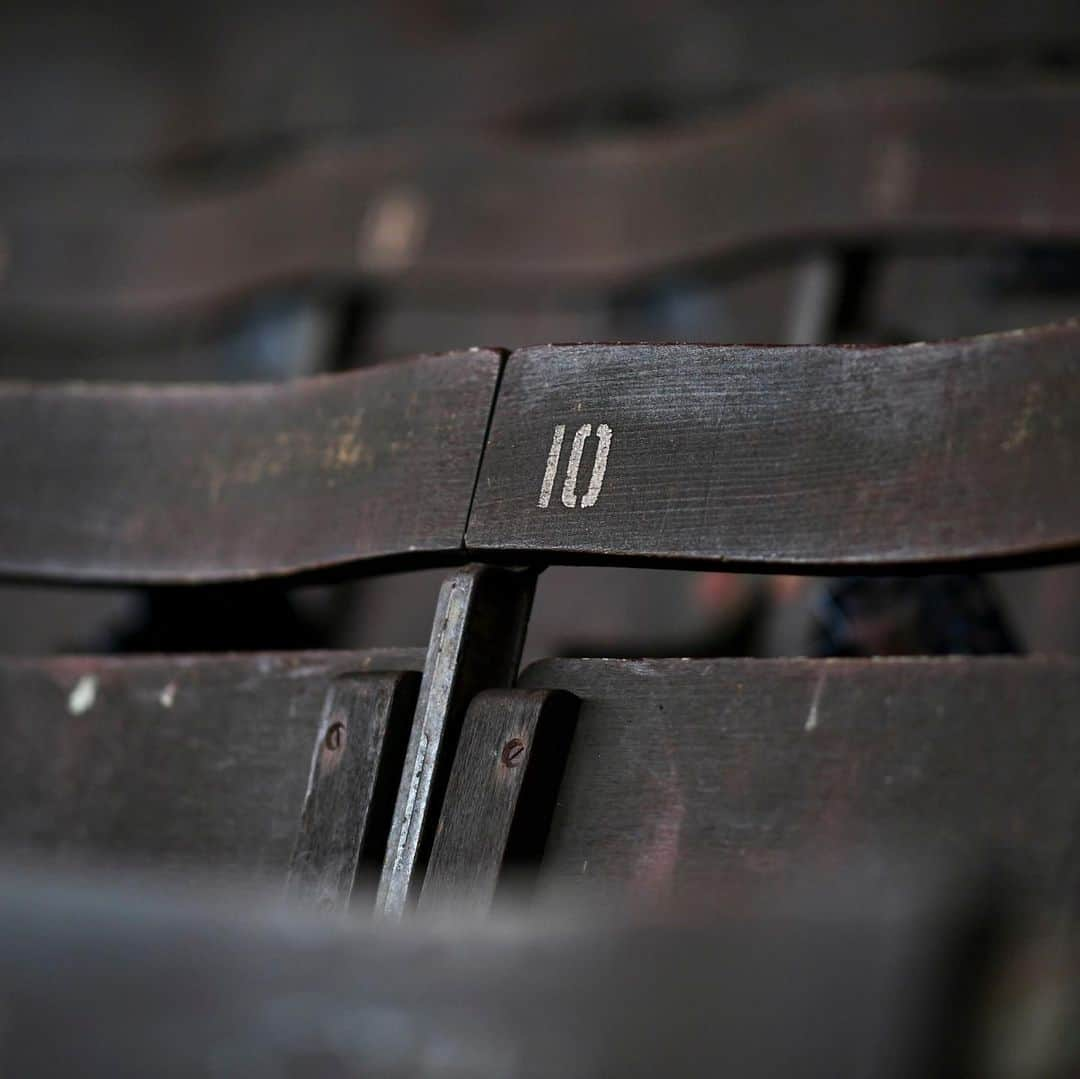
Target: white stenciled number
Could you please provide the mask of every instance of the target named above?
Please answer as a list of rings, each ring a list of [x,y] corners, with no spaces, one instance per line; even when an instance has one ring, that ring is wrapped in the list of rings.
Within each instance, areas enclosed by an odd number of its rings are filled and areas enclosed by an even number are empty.
[[[579,503],[577,489],[579,471],[586,444],[593,432],[592,423],[586,423],[577,430],[572,440],[561,496],[563,505],[574,509]],[[597,447],[591,476],[587,489],[580,499],[580,508],[589,508],[596,504],[601,492],[604,481],[612,438],[612,430],[607,424],[601,423],[596,428]],[[557,424],[554,430],[538,502],[539,508],[548,508],[558,475],[566,429],[564,424]]]
[[[565,432],[565,424],[555,425],[553,436],[541,489],[538,505],[542,508],[548,507],[559,464]]]
[[[596,430],[597,446],[593,469],[588,487],[580,502],[582,508],[592,507],[598,500],[604,480],[612,434],[610,427],[605,424],[599,424]],[[581,460],[585,444],[592,432],[592,424],[585,424],[576,432],[571,449],[562,495],[563,504],[569,508],[574,508],[577,503],[576,487]]]

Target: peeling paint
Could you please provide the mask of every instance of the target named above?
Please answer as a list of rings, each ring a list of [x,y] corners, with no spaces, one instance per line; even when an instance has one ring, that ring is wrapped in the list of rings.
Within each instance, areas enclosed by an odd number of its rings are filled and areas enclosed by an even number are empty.
[[[82,715],[91,709],[95,703],[97,691],[97,679],[89,674],[80,678],[68,696],[67,706],[70,714],[75,715]]]
[[[805,732],[812,732],[817,729],[818,723],[818,710],[826,679],[826,670],[823,668],[820,674],[813,694],[809,711],[804,727]]]

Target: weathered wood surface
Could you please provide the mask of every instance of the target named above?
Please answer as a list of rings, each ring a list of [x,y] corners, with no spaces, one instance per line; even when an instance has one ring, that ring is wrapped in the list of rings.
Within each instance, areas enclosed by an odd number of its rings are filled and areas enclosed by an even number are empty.
[[[1011,1072],[1008,1038],[981,1039],[989,990],[1002,990],[1008,1006],[990,1014],[1005,1030],[1030,1030],[1030,1009],[1068,1008],[1026,1059],[1066,1066],[1033,1074],[1074,1074],[1075,1047],[1064,1036],[1075,1008],[1050,976],[1010,967],[995,985],[990,964],[1000,953],[976,938],[982,908],[951,896],[919,896],[911,879],[890,879],[891,888],[835,889],[815,904],[760,904],[749,913],[701,924],[631,924],[625,916],[588,920],[569,916],[488,924],[412,924],[406,933],[358,921],[346,927],[290,916],[226,894],[206,903],[68,878],[50,880],[7,873],[0,880],[0,999],[6,1020],[0,1030],[0,1060],[6,1075],[54,1079],[75,1074],[93,1079],[202,1076],[379,1079],[511,1079],[730,1076],[734,1079],[864,1079],[894,1079]]]
[[[539,690],[488,690],[474,697],[466,715],[420,895],[419,910],[483,911],[490,907],[504,870],[525,872],[540,861],[574,726],[577,702],[569,694]]]
[[[815,863],[828,870],[898,858],[938,857],[954,864],[977,863],[986,855],[1002,857],[1030,893],[1074,895],[1080,872],[1078,768],[1080,764],[1080,663],[1070,659],[981,658],[930,660],[549,660],[529,666],[520,680],[523,687],[567,690],[580,698],[578,725],[547,844],[544,885],[624,890],[648,899],[739,890],[761,878],[788,880],[793,868]]]
[[[930,80],[888,79],[825,91],[801,91],[748,106],[733,117],[667,136],[628,136],[569,149],[534,140],[465,136],[313,150],[208,191],[197,186],[104,184],[89,194],[83,184],[9,186],[3,230],[7,258],[0,287],[1,321],[177,317],[216,307],[276,282],[359,280],[418,288],[531,296],[535,288],[571,290],[623,288],[657,274],[789,245],[931,237],[1076,241],[1080,234],[1080,91],[1073,85],[961,86]],[[1002,151],[1002,129],[1010,131],[1008,153]]]
[[[1017,333],[895,348],[816,347],[620,346],[539,347],[515,352],[506,363],[465,541],[471,552],[547,552],[558,562],[608,557],[721,561],[775,567],[874,566],[1008,557],[1025,553],[1067,558],[1080,542],[1080,335],[1080,324],[1071,323]]]
[[[375,650],[367,652],[262,654],[217,657],[0,659],[0,844],[76,860],[145,863],[167,868],[235,871],[284,882],[299,824],[324,697],[333,679],[347,672],[420,670],[424,655],[410,650]]]
[[[566,3],[434,9],[427,5],[266,4],[254,20],[245,5],[161,4],[151,17],[113,11],[14,9],[6,13],[0,45],[0,164],[9,166],[136,163],[160,166],[183,159],[204,160],[216,151],[257,153],[319,137],[472,128],[578,112],[613,116],[636,102],[668,112],[710,100],[723,103],[731,91],[949,61],[992,66],[1066,55],[1078,40],[1074,9],[1068,0],[1034,0],[1021,6],[923,0],[888,0],[869,7],[853,0],[782,4],[765,12],[756,4],[666,3],[572,5]]]
[[[416,670],[391,674],[348,674],[337,679],[328,691],[314,744],[310,777],[288,875],[288,893],[325,910],[347,911],[356,887],[369,889],[377,880],[384,857],[396,793],[416,703],[420,674]]]
[[[595,345],[537,347],[511,354],[484,442],[501,359],[495,352],[469,351],[277,386],[178,387],[0,384],[0,573],[10,577],[128,583],[223,581],[331,569],[374,559],[452,563],[471,555],[566,562],[603,558],[824,569],[1037,558],[1068,560],[1080,545],[1080,487],[1072,479],[1080,454],[1080,322],[1014,333],[897,348]]]
[[[0,572],[12,576],[115,582],[212,581],[274,575],[408,553],[446,554],[460,549],[500,364],[497,353],[478,350],[380,366],[359,372],[287,384],[236,387],[178,386],[174,387],[0,384]]]
[[[469,565],[449,576],[440,590],[420,686],[419,697],[404,762],[376,898],[376,911],[391,919],[401,918],[418,897],[469,702],[483,689],[510,687],[517,675],[535,588],[535,570]]]

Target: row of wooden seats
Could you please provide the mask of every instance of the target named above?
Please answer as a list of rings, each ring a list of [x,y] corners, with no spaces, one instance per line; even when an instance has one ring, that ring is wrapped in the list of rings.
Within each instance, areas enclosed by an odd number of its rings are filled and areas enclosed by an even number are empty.
[[[595,2],[586,12],[570,4],[532,3],[434,11],[422,2],[405,2],[390,9],[315,3],[300,11],[284,3],[267,3],[256,20],[241,7],[207,8],[165,2],[151,19],[133,19],[118,11],[8,12],[0,52],[4,93],[0,98],[0,166],[15,168],[204,165],[216,155],[261,154],[332,134],[360,139],[386,133],[543,128],[567,113],[619,117],[621,112],[687,110],[764,88],[892,69],[999,66],[1004,58],[1031,63],[1066,52],[1076,42],[1071,7],[1062,0],[1034,0],[1018,10],[919,0],[878,2],[871,12],[851,0],[826,0],[810,11],[788,4],[764,17],[754,3],[669,2],[634,5]],[[49,64],[29,64],[26,56],[49,55]]]
[[[378,878],[377,907],[386,914],[460,901],[486,907],[507,867],[524,864],[553,885],[611,887],[644,897],[740,887],[759,876],[783,876],[804,860],[833,864],[912,851],[959,859],[1003,853],[1036,897],[1069,892],[1076,869],[1073,776],[1079,747],[1070,722],[1080,671],[1074,659],[545,661],[517,674],[537,568],[554,560],[876,571],[1071,558],[1080,536],[1080,496],[1070,472],[1080,453],[1076,326],[1068,325],[997,337],[895,349],[576,346],[431,358],[276,388],[4,387],[0,394],[1,567],[14,578],[176,584],[500,558],[450,573],[441,592],[427,653],[9,660],[0,667],[0,834],[8,845],[277,876],[323,907],[348,905],[359,881]]]
[[[538,293],[575,301],[618,293],[671,274],[714,273],[800,250],[921,242],[1070,243],[1080,235],[1075,154],[1079,90],[1074,83],[1041,79],[981,86],[939,78],[890,76],[826,89],[795,89],[684,131],[571,146],[479,135],[344,144],[331,141],[221,183],[162,183],[153,177],[91,186],[80,175],[42,187],[32,173],[6,183],[0,323],[9,335],[139,326],[207,319],[243,299],[275,288],[390,290],[418,304],[434,295],[470,296],[474,305],[519,304]],[[1000,125],[1014,129],[1014,154],[1000,153]]]
[[[436,726],[430,738],[444,768],[454,759],[425,882],[426,837],[420,837],[419,869],[406,875],[408,905],[423,881],[424,906],[467,904],[485,910],[506,870],[533,875],[541,863],[546,888],[618,890],[648,901],[743,890],[755,881],[796,877],[810,864],[843,865],[931,856],[964,864],[994,856],[1017,872],[1031,898],[1068,896],[1075,888],[1077,799],[1073,779],[1080,757],[1080,739],[1070,721],[1080,687],[1080,664],[1071,659],[980,658],[864,661],[759,660],[543,661],[524,670],[515,689],[483,691],[471,701],[455,753],[453,733]],[[421,655],[395,652],[124,659],[9,660],[0,665],[3,771],[0,835],[8,851],[51,851],[66,860],[141,865],[202,876],[211,871],[291,884],[293,891],[327,908],[343,907],[358,887],[365,904],[382,871],[386,889],[401,875],[385,845],[409,801],[428,714],[413,719]],[[417,734],[399,791],[410,729]],[[427,828],[441,808],[432,793]]]

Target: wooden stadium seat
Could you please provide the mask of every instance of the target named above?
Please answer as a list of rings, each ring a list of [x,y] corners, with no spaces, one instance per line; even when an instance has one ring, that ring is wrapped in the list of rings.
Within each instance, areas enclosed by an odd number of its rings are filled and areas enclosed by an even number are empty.
[[[205,876],[214,872],[284,884],[327,907],[346,905],[359,873],[377,877],[416,696],[423,654],[403,649],[364,652],[264,654],[176,657],[70,657],[0,660],[0,846],[7,850],[68,861],[128,865]]]
[[[374,745],[418,693],[399,765],[342,769],[326,737],[338,704],[326,703],[292,876],[332,906],[351,891],[375,788],[398,790],[376,845],[385,847],[376,905],[383,914],[400,918],[423,890],[440,901],[463,881],[483,906],[507,858],[537,862],[552,805],[559,800],[541,868],[557,877],[592,876],[664,890],[707,875],[726,888],[806,857],[926,847],[954,858],[1013,853],[1034,892],[1063,888],[1072,871],[1074,747],[1066,715],[1078,685],[1071,660],[994,660],[769,664],[763,661],[552,662],[531,668],[513,690],[538,569],[551,562],[607,562],[874,574],[1071,560],[1080,545],[1080,492],[1072,477],[1080,452],[1080,324],[1069,323],[1016,333],[894,348],[576,345],[431,357],[271,388],[0,387],[0,493],[8,526],[0,534],[0,570],[17,579],[189,584],[477,562],[445,579],[425,659],[368,663],[371,679],[345,689]],[[180,776],[217,776],[212,730],[225,723],[224,760],[244,771],[242,750],[277,729],[262,714],[258,657],[204,663],[216,703],[187,717],[162,703],[174,660],[107,661],[75,678],[68,659],[5,667],[15,761],[28,788],[14,801],[12,833],[39,827],[26,807],[58,797],[53,830],[104,845],[130,835],[133,850],[167,860],[184,846],[175,833],[139,831],[154,815],[126,812],[144,793],[222,822],[221,849],[238,857],[237,836],[257,834],[245,858],[280,862],[285,824],[241,830],[230,803],[157,786],[167,746]],[[37,759],[41,711],[60,715],[75,747],[96,732],[102,764],[63,772],[76,748]],[[304,750],[286,753],[295,793],[298,759],[309,759],[317,710],[305,709]],[[301,820],[296,793],[272,801],[290,822]],[[417,692],[393,675],[400,669],[424,672]],[[145,708],[165,726],[123,719]],[[319,700],[329,679],[319,667]]]
[[[477,350],[283,385],[168,387],[0,384],[0,496],[4,525],[0,538],[0,571],[16,577],[142,584],[256,579],[394,556],[452,556],[460,549],[500,364],[498,354]]]
[[[952,657],[890,660],[544,660],[527,668],[514,691],[480,695],[470,707],[424,891],[425,905],[490,902],[505,868],[518,868],[512,838],[530,827],[544,888],[630,896],[646,901],[738,894],[767,879],[783,884],[809,870],[839,872],[853,865],[894,866],[933,860],[967,867],[995,861],[1013,872],[1030,898],[1070,897],[1078,880],[1077,831],[1080,809],[1074,778],[1080,759],[1080,737],[1072,720],[1080,688],[1080,662],[1070,658]],[[553,770],[551,746],[565,743],[557,762]],[[552,693],[577,705],[551,706]],[[545,814],[538,844],[536,814]],[[543,760],[533,777],[533,751]]]
[[[224,184],[141,185],[133,199],[128,179],[111,190],[77,176],[65,185],[51,178],[46,200],[33,176],[8,188],[4,238],[8,254],[0,297],[0,326],[10,331],[191,322],[275,286],[391,288],[407,296],[472,296],[474,305],[556,294],[601,297],[675,274],[719,268],[854,243],[1012,241],[1018,243],[1074,242],[1080,235],[1076,144],[1079,90],[1072,84],[1036,79],[1014,85],[969,85],[939,78],[889,75],[836,88],[799,88],[748,103],[738,114],[647,139],[630,135],[597,148],[471,132],[359,142],[327,139]],[[1013,129],[1013,153],[1000,153],[1000,125]]]

